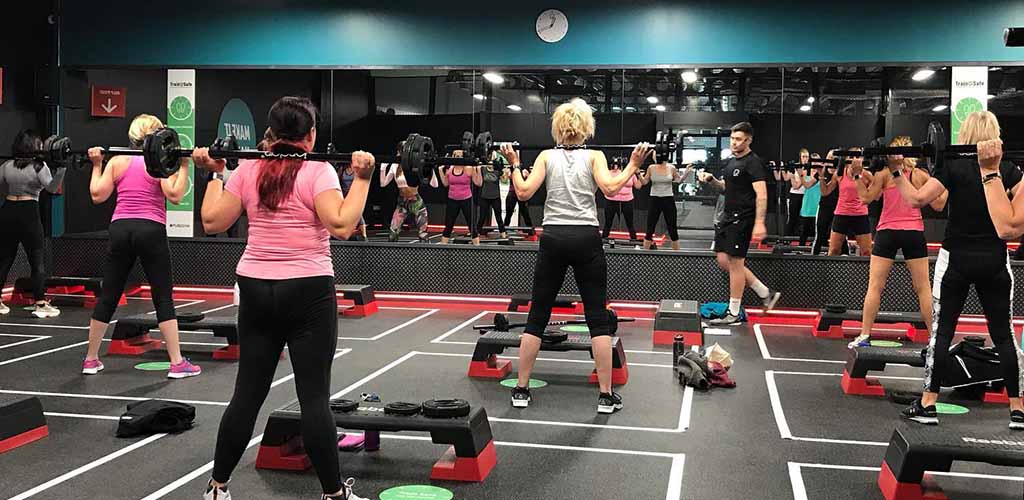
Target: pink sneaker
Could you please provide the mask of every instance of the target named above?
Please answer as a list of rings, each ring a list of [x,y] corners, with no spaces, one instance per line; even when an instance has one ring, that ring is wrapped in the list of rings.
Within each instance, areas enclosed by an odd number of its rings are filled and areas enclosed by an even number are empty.
[[[83,362],[82,371],[83,374],[94,375],[103,370],[104,366],[98,358],[93,360],[86,360]]]
[[[199,375],[201,372],[201,368],[197,365],[192,364],[189,359],[185,358],[181,363],[175,364],[171,364],[167,377],[173,379],[181,379]]]

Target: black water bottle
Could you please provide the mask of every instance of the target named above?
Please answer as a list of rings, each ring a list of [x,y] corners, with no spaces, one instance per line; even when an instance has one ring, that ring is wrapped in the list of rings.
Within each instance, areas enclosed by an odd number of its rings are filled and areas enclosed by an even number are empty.
[[[675,335],[673,339],[672,350],[672,357],[673,369],[678,369],[679,360],[683,355],[685,351],[685,347],[684,338],[682,335]]]

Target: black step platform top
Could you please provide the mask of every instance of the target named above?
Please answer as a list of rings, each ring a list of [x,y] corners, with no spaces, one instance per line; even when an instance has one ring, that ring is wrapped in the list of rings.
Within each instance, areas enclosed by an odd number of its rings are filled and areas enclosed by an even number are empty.
[[[237,318],[233,316],[224,316],[214,317],[206,316],[203,320],[192,322],[179,322],[179,330],[193,330],[210,328],[237,327]],[[143,326],[149,326],[154,327],[158,325],[158,320],[155,315],[147,314],[140,314],[118,319],[118,325]]]
[[[896,348],[874,347],[857,347],[851,350],[850,357],[856,359],[866,361],[883,361],[896,364],[905,364],[910,366],[919,367],[925,366],[925,362],[923,357],[921,348]]]
[[[559,351],[572,351],[576,350],[589,351],[592,345],[590,335],[568,334],[566,341],[555,343],[543,343],[540,350]],[[477,342],[479,344],[484,344],[497,345],[507,347],[518,347],[520,344],[520,338],[522,334],[515,332],[490,331],[480,336]],[[613,349],[619,343],[620,337],[611,336]]]
[[[879,311],[876,317],[875,323],[886,323],[907,322],[924,324],[922,315],[918,312]],[[864,318],[862,310],[857,310],[849,309],[842,313],[836,313],[821,309],[821,319],[834,319],[853,320],[858,321]]]
[[[994,433],[974,432],[970,430],[947,426],[926,426],[914,424],[902,423],[896,427],[892,436],[887,454],[887,461],[891,452],[896,451],[905,455],[931,455],[950,458],[955,461],[963,461],[986,462],[994,465],[1017,466],[1024,466],[1024,433],[1014,433],[1008,432]]]
[[[427,417],[422,414],[412,415],[393,415],[384,413],[384,403],[376,403],[360,402],[360,406],[355,410],[348,412],[332,412],[337,426],[348,429],[374,430],[395,432],[396,431],[427,431],[445,429],[464,429],[473,426],[478,422],[487,420],[486,410],[481,406],[473,405],[468,416],[448,418],[435,418]],[[271,413],[271,418],[301,419],[301,408],[297,400]]]

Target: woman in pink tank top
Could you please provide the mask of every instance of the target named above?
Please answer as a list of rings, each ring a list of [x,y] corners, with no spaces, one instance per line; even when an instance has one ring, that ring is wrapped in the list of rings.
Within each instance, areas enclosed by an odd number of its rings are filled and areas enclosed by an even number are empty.
[[[861,158],[854,158],[847,166],[838,183],[839,194],[829,241],[829,255],[839,255],[845,239],[852,236],[857,242],[860,255],[865,256],[870,255],[872,245],[870,224],[868,217],[868,201],[862,200],[858,193],[858,185],[866,186],[869,181],[869,174],[862,176],[863,163]]]
[[[880,298],[898,251],[902,251],[903,257],[911,274],[914,291],[919,299],[920,311],[925,324],[932,325],[931,293],[927,244],[924,234],[924,224],[920,209],[912,207],[900,194],[895,183],[895,176],[905,176],[917,189],[930,179],[925,170],[915,168],[917,163],[913,158],[889,157],[889,169],[883,169],[873,174],[863,173],[869,180],[869,184],[857,183],[859,197],[869,203],[882,198],[883,208],[878,224],[870,262],[869,285],[864,299],[861,335],[849,343],[850,347],[869,345],[870,333],[880,306]],[[898,136],[891,141],[890,146],[913,146],[911,139],[906,136]],[[939,212],[944,208],[946,197],[944,193],[930,205]]]
[[[441,167],[442,174],[440,178],[441,182],[448,190],[445,214],[445,226],[442,234],[441,243],[448,244],[460,211],[465,218],[474,245],[480,245],[479,236],[477,230],[477,225],[472,222],[472,210],[473,202],[471,185],[482,186],[483,180],[479,168],[475,167],[453,166]],[[462,157],[462,151],[454,151],[453,157]]]
[[[150,286],[157,321],[171,362],[168,378],[177,379],[200,375],[201,369],[181,356],[177,321],[172,296],[173,286],[171,261],[166,229],[166,203],[179,204],[189,184],[186,159],[182,159],[180,171],[165,179],[155,179],[148,174],[142,156],[114,156],[104,165],[105,154],[101,148],[91,148],[88,153],[93,165],[90,189],[93,204],[104,203],[116,189],[117,201],[109,228],[109,248],[106,260],[101,295],[93,313],[89,328],[89,346],[82,370],[83,374],[94,375],[105,368],[98,358],[102,340],[122,294],[129,274],[138,259]],[[147,135],[164,127],[160,120],[150,115],[139,115],[130,124],[129,137],[132,147],[139,148]],[[118,346],[113,342],[110,349]]]

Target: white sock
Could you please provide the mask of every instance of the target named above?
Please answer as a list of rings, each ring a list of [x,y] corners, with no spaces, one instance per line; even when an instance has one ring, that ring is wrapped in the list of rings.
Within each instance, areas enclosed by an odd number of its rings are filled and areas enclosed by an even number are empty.
[[[768,297],[769,293],[768,287],[764,285],[761,281],[755,278],[755,281],[749,287],[755,292],[757,296],[763,299]]]
[[[741,303],[741,299],[737,298],[730,298],[729,303],[729,311],[731,315],[737,316],[739,315]]]

